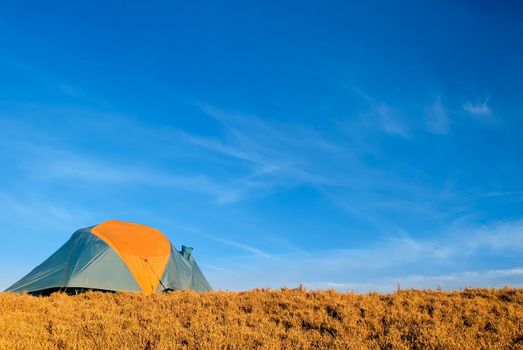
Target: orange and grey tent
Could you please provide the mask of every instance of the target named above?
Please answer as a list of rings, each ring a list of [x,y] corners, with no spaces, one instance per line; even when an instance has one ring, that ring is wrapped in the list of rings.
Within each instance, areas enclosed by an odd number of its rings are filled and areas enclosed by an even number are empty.
[[[182,251],[177,251],[166,236],[159,230],[140,224],[112,220],[76,231],[66,243],[45,261],[20,280],[6,290],[13,292],[28,292],[34,294],[46,294],[58,290],[72,291],[83,290],[136,291],[146,294],[166,291],[188,289],[199,291],[211,290],[210,286],[191,254],[192,248],[182,247]]]

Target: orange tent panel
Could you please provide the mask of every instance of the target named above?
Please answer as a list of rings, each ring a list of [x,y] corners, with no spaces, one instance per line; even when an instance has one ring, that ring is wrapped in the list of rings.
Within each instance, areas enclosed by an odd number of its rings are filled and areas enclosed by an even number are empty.
[[[149,294],[154,293],[157,289],[165,269],[171,250],[171,245],[169,240],[159,230],[140,224],[110,220],[96,226],[91,229],[92,233],[105,242],[117,253],[128,268],[145,294]]]

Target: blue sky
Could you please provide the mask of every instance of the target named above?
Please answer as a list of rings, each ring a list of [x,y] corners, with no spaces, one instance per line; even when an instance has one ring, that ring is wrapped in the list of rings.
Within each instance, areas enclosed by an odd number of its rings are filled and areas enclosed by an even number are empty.
[[[296,286],[362,291],[392,291],[398,283],[404,288],[461,288],[465,286],[523,286],[523,102],[523,11],[519,4],[469,1],[405,2],[236,2],[52,2],[0,2],[0,288],[6,288],[57,249],[76,229],[112,219],[140,222],[161,229],[177,246],[190,245],[205,274],[215,289]]]

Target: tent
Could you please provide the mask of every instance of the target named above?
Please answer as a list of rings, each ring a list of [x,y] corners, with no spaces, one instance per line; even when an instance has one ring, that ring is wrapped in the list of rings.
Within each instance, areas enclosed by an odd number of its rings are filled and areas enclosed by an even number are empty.
[[[78,230],[72,236],[62,247],[41,264],[20,280],[6,290],[13,292],[28,292],[32,294],[49,294],[54,291],[62,290],[71,292],[86,290],[125,291],[133,291],[148,294],[173,290],[191,289],[197,291],[207,291],[212,289],[191,254],[192,248],[182,246],[182,251],[177,251],[165,235],[158,230],[141,224],[110,220],[98,225]]]

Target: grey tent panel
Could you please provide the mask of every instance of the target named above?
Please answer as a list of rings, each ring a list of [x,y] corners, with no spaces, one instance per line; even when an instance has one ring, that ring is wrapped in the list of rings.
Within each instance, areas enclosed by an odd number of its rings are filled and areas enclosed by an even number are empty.
[[[90,228],[79,230],[57,251],[50,257],[13,285],[6,291],[19,292],[34,292],[54,288],[61,288],[74,287],[113,290],[141,291],[139,287],[129,271],[122,261],[108,245],[97,237],[90,233]]]
[[[83,241],[88,240],[91,235],[86,228],[76,232],[65,244],[46,260],[13,285],[7,289],[7,291],[18,292],[30,292],[54,288],[65,287],[69,279],[68,271],[70,268],[70,262],[73,257],[71,255],[75,248],[83,245]]]
[[[171,249],[171,253],[162,279],[162,283],[159,285],[159,289],[180,290],[186,289],[190,289],[191,283],[191,278],[192,274],[191,267],[188,261],[183,258],[175,249]]]
[[[170,256],[162,279],[162,283],[158,286],[158,291],[162,291],[163,289],[172,290],[181,290],[190,289],[200,291],[208,291],[213,290],[201,272],[193,257],[191,255],[188,260],[182,256],[182,254],[172,247]]]
[[[84,251],[80,260],[84,260],[83,264],[77,264],[83,268],[76,269],[79,271],[73,272],[69,281],[67,287],[98,289],[120,291],[141,291],[141,289],[132,275],[119,256],[107,245],[102,240],[98,241],[105,246],[98,251]]]
[[[191,289],[197,291],[208,291],[212,290],[212,289],[209,283],[204,276],[202,272],[194,259],[191,256],[192,272],[192,282]]]

